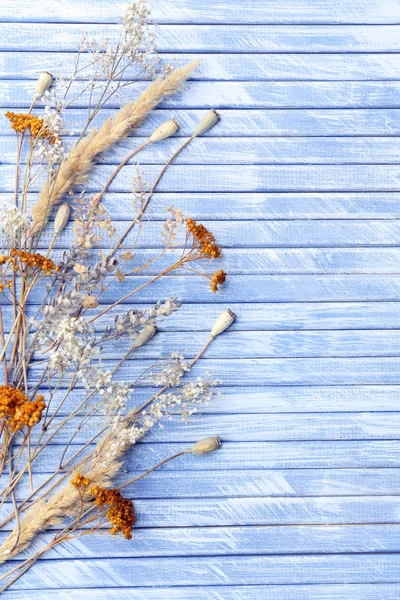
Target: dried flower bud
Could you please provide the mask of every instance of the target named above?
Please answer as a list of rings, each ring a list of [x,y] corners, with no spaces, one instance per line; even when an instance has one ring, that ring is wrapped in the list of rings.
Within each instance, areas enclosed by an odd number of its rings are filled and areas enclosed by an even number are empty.
[[[155,142],[160,141],[169,137],[175,134],[179,128],[179,125],[175,119],[172,119],[165,122],[155,130],[149,138],[149,142]]]
[[[54,232],[57,236],[66,226],[68,222],[71,210],[69,204],[63,203],[59,208],[56,215],[54,223]]]
[[[43,71],[40,75],[37,81],[35,88],[35,94],[36,98],[43,96],[43,95],[50,87],[52,83],[53,79],[53,78],[52,74],[46,71]]]
[[[190,450],[192,454],[203,454],[211,452],[219,448],[222,444],[220,438],[217,436],[211,436],[199,441],[192,446]]]
[[[200,135],[211,129],[218,121],[220,117],[219,113],[215,109],[211,109],[203,118],[198,125],[193,135],[196,136]]]
[[[146,325],[138,335],[135,340],[135,345],[136,347],[140,347],[147,343],[155,334],[156,332],[156,327],[150,325]]]
[[[215,337],[220,334],[228,328],[233,322],[235,320],[236,316],[229,308],[221,314],[215,322],[212,328],[211,333],[211,337]]]

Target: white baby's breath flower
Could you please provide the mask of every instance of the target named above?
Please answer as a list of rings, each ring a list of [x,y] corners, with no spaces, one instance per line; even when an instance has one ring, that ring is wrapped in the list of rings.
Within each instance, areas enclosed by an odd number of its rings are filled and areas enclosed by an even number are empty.
[[[29,228],[29,218],[17,207],[9,205],[4,205],[0,207],[0,230],[4,237],[6,242],[14,245],[19,237]]]

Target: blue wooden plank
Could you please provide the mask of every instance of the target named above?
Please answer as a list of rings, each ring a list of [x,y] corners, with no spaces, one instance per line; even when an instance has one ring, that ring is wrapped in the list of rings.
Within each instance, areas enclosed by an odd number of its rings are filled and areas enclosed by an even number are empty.
[[[222,497],[209,499],[205,498],[179,499],[142,499],[134,500],[138,526],[143,528],[166,527],[219,526],[217,527],[234,526],[273,525],[277,526],[302,524],[307,525],[377,524],[399,524],[400,499],[396,496],[364,497],[355,497],[255,498],[228,498]],[[2,510],[2,518],[12,513],[12,503],[4,503]],[[112,571],[118,570],[118,564],[128,563],[127,559],[121,559],[115,562]],[[365,558],[369,558],[372,554],[364,554]],[[25,586],[30,586],[26,577]],[[0,573],[5,571],[3,564]],[[385,554],[376,555],[382,558]],[[356,554],[347,556],[354,558]],[[113,560],[110,556],[108,564]],[[256,550],[255,554],[262,554]],[[292,556],[295,560],[299,557]]]
[[[317,25],[239,25],[170,24],[158,26],[156,31],[158,52],[197,53],[215,52],[260,53],[305,52],[309,53],[368,52],[398,52],[400,45],[397,25]],[[95,38],[100,40],[107,36],[112,43],[119,39],[120,31],[119,25],[84,25],[80,23],[10,23],[1,24],[2,36],[0,43],[0,51],[51,51],[55,52],[76,51],[83,34],[86,30],[89,39]],[[172,7],[171,12],[177,12]]]
[[[242,248],[280,248],[284,257],[283,248],[287,248],[287,260],[295,271],[296,262],[301,262],[301,253],[293,248],[332,248],[331,252],[320,250],[320,255],[316,250],[313,273],[317,273],[330,263],[340,262],[341,251],[338,247],[354,247],[378,246],[382,252],[384,246],[396,246],[400,237],[400,223],[398,219],[394,220],[314,220],[306,221],[300,220],[258,221],[254,220],[239,222],[232,219],[228,221],[201,221],[212,232],[222,249],[231,249],[230,256]],[[138,249],[162,249],[164,244],[161,234],[163,223],[144,222],[137,244]],[[115,222],[115,238],[105,238],[96,246],[106,248],[114,247],[115,242],[126,230],[129,224],[125,222]],[[57,248],[62,249],[69,248],[75,239],[72,224],[62,232],[57,240]],[[50,243],[54,233],[49,227],[43,233],[40,240],[42,247]],[[138,236],[134,229],[125,239],[124,243],[127,248],[133,244]],[[176,239],[179,249],[183,247],[185,232],[183,227]],[[352,271],[357,272],[357,262],[362,264],[362,255],[357,259],[355,253]],[[396,252],[393,247],[392,252],[393,268],[391,272],[396,272]],[[213,269],[218,261],[206,261],[207,267]],[[140,264],[140,257],[136,257],[132,269]],[[313,252],[309,250],[308,259],[312,261]],[[270,272],[267,259],[265,272]],[[132,210],[127,216],[133,218],[134,214]],[[96,177],[104,177],[102,170]],[[172,254],[168,264],[174,263]],[[278,255],[271,252],[269,256],[280,256]],[[363,259],[368,260],[368,251]]]
[[[392,524],[387,526],[366,524],[362,527],[349,525],[343,526],[278,526],[226,527],[218,529],[212,527],[170,528],[148,529],[136,528],[132,541],[118,543],[116,538],[104,537],[100,545],[96,536],[84,536],[77,542],[70,541],[49,551],[46,559],[95,558],[124,558],[160,556],[207,556],[211,544],[216,555],[287,554],[298,554],[311,553],[315,554],[346,553],[371,553],[398,552],[400,547],[400,526]],[[41,544],[50,542],[52,534],[41,536],[40,543],[34,543],[34,549],[39,550]],[[29,552],[24,552],[21,557],[25,558],[29,557]]]
[[[343,137],[266,137],[262,138],[242,137],[239,144],[236,137],[204,138],[197,138],[174,160],[175,164],[196,164],[213,165],[218,157],[218,164],[374,164],[396,164],[400,162],[400,140],[396,137]],[[151,144],[128,162],[128,164],[163,164],[182,146],[182,138],[171,138],[160,144]],[[147,138],[127,139],[115,148],[101,155],[98,160],[99,164],[118,165],[136,147],[145,142]],[[17,155],[15,139],[9,136],[0,137],[1,164],[15,164]],[[22,153],[22,163],[26,164],[29,148],[25,147]],[[69,144],[75,143],[77,137],[68,140]]]
[[[225,387],[219,391],[223,393],[215,397],[209,405],[198,406],[199,415],[212,414],[225,415],[251,414],[302,413],[325,413],[369,411],[397,411],[399,407],[398,398],[400,391],[400,387],[395,385],[315,386],[311,387],[297,386],[276,386],[263,387],[247,386]],[[59,415],[66,415],[84,400],[85,394],[84,390],[75,390],[73,395],[69,396],[59,411]],[[130,407],[142,404],[148,397],[148,390],[137,388],[129,403]],[[60,401],[64,398],[65,392],[61,391],[55,393],[52,405],[53,409],[59,406]]]
[[[274,441],[298,441],[347,440],[400,439],[400,412],[353,412],[327,414],[323,413],[295,414],[295,427],[293,427],[294,414],[267,414],[211,415],[204,415],[192,419],[189,427],[178,418],[163,428],[155,427],[144,438],[143,443],[162,442],[181,442],[194,443],[201,438],[204,431],[215,431],[224,441],[231,442],[247,441],[251,442]],[[75,444],[84,444],[92,439],[93,435],[104,427],[104,419],[93,416],[89,424],[81,425],[82,416],[72,418],[51,441],[52,445],[64,447],[69,441],[76,430]],[[48,436],[63,421],[63,417],[55,417],[48,431]],[[36,443],[42,432],[38,430],[32,432],[32,442]]]
[[[400,179],[400,170],[399,165],[244,165],[235,166],[227,165],[193,165],[189,168],[185,165],[171,165],[157,186],[160,192],[225,192],[229,191],[242,192],[276,192],[291,191],[295,192],[320,191],[397,191]],[[109,188],[111,192],[130,192],[132,185],[132,178],[135,172],[131,166],[124,166]],[[88,192],[99,191],[115,168],[108,166],[102,166],[101,170],[97,169],[90,176],[85,187]],[[14,169],[8,165],[0,165],[0,192],[12,191],[15,174]],[[160,170],[160,166],[146,165],[145,176],[147,181],[154,181]],[[37,182],[31,186],[30,190],[38,190],[41,184]]]
[[[359,273],[372,274],[397,272],[400,268],[400,249],[391,247],[385,248],[378,247],[368,248],[238,248],[224,248],[223,255],[218,261],[218,267],[224,269],[229,275],[294,274],[342,274]],[[134,267],[144,264],[149,258],[153,261],[146,270],[146,274],[154,276],[175,262],[181,254],[182,250],[178,248],[167,252],[160,258],[160,249],[139,249],[135,251]],[[61,260],[65,250],[57,249],[51,252],[51,258],[57,262]],[[210,260],[201,262],[205,271],[215,271],[216,263]],[[45,254],[47,250],[38,246],[38,251]],[[342,245],[349,245],[347,239]]]
[[[218,293],[214,296],[206,282],[190,276],[168,276],[163,278],[154,286],[149,285],[127,300],[134,303],[153,303],[160,299],[177,295],[183,302],[217,302],[225,308],[231,302],[318,302],[398,301],[400,297],[400,281],[396,275],[265,275],[261,278],[254,275],[232,275]],[[127,294],[134,290],[134,285],[141,286],[149,281],[148,277],[136,276],[133,283],[132,278],[127,278],[123,284],[119,284],[121,294]],[[115,301],[115,290],[111,287],[103,293],[99,300],[104,305]],[[32,290],[27,304],[37,304],[43,301],[44,290]],[[251,298],[248,296],[251,289]]]
[[[190,81],[180,93],[164,99],[161,105],[164,108],[201,108],[206,109],[213,106],[220,110],[238,108],[284,108],[288,109],[297,108],[398,108],[398,100],[400,89],[400,81],[358,81],[354,82],[340,81],[284,81],[218,82]],[[0,80],[0,107],[5,108],[15,107],[28,108],[33,100],[33,81],[16,81]],[[124,90],[124,102],[134,101],[148,85],[143,82],[135,82]],[[89,102],[90,92],[85,92],[80,95],[75,104],[76,107],[85,108]],[[108,103],[109,108],[119,108],[121,100],[114,96]],[[78,82],[70,87],[72,96],[81,92],[81,86]],[[99,100],[99,92],[97,89],[92,96],[93,103]]]
[[[21,579],[16,582],[14,589],[34,589],[40,580],[42,589],[69,588],[77,582],[84,582],[85,588],[148,586],[170,585],[191,586],[205,585],[248,584],[249,579],[254,584],[280,584],[323,583],[372,583],[397,582],[400,563],[400,554],[340,555],[317,555],[285,557],[273,556],[233,557],[219,557],[217,566],[208,557],[156,558],[115,559],[82,561],[77,560],[67,561],[56,560],[51,562],[51,568],[39,574],[42,570],[41,564],[35,566]]]
[[[379,496],[400,494],[400,476],[399,469],[391,468],[306,469],[299,468],[275,470],[257,469],[242,470],[238,469],[227,469],[221,478],[220,471],[211,469],[203,471],[158,471],[136,483],[125,487],[125,495],[134,499],[175,498],[185,498],[256,497],[353,496],[376,496],[372,501],[379,502]],[[342,533],[349,540],[353,539],[359,543],[352,551],[399,551],[399,543],[400,527],[394,525],[383,528],[371,526],[369,534],[351,527],[348,533],[343,526]],[[29,479],[27,473],[16,490],[16,498],[22,501],[30,492]],[[331,531],[331,543],[340,542],[342,538],[339,533],[335,538],[335,530],[328,528],[322,534],[325,539],[327,531]],[[34,481],[38,485],[44,483],[49,473],[35,473]],[[129,552],[129,544],[120,546],[112,540],[114,552]],[[314,540],[319,539],[318,530],[313,530],[309,526],[308,530]],[[117,478],[117,483],[126,481],[126,473]],[[252,545],[250,553],[258,553],[258,545]],[[58,556],[67,556],[61,548],[56,551]],[[97,543],[90,539],[88,543],[90,548]],[[206,544],[201,552],[207,555],[208,548]],[[317,552],[327,551],[322,544]],[[330,552],[339,551],[330,546]],[[166,554],[170,554],[172,550],[165,549]],[[302,553],[300,544],[297,552]],[[246,530],[239,537],[246,536]],[[376,540],[372,537],[376,531]],[[171,539],[175,535],[172,530]],[[354,539],[350,532],[354,531]],[[158,551],[156,546],[152,552]],[[218,532],[223,536],[223,531]]]
[[[336,357],[375,357],[400,356],[400,329],[396,330],[338,331],[302,331],[268,332],[263,331],[237,332],[231,331],[223,337],[217,338],[204,355],[209,359],[285,358]],[[189,340],[186,332],[159,332],[150,342],[135,351],[134,360],[149,359],[156,360],[160,357],[168,357],[177,347],[187,357],[194,357],[204,342],[205,336],[203,332],[198,334],[193,332]],[[102,359],[111,360],[115,357],[115,341],[102,343]],[[126,338],[118,341],[119,350],[124,356],[132,346],[132,339]],[[43,357],[40,352],[34,354],[34,359],[41,361]]]
[[[152,0],[150,4],[152,17],[156,23],[172,22],[195,23],[316,23],[398,23],[400,16],[400,6],[396,0],[375,0],[367,2],[360,0],[353,1],[351,6],[344,0],[337,2],[325,2],[315,3],[311,0],[303,0],[282,5],[278,0],[272,0],[266,5],[248,0],[239,4],[234,2],[229,5],[229,16],[222,4],[207,3],[201,7],[193,0],[178,0],[172,4],[169,0],[156,1]],[[79,13],[79,21],[83,23],[115,23],[126,8],[126,3],[120,0],[111,1],[101,0],[83,5],[77,0],[69,0],[56,5],[50,0],[46,0],[38,5],[33,4],[28,0],[20,1],[21,13],[16,13],[13,3],[8,0],[4,0],[0,12],[0,19],[14,21],[76,22],[76,14]]]
[[[190,481],[190,474],[194,471],[218,471],[251,469],[291,469],[372,468],[397,468],[400,458],[400,440],[388,440],[352,441],[308,441],[286,442],[225,442],[217,453],[203,456],[197,460],[192,456],[179,458],[179,463],[173,461],[162,468],[169,472],[178,470],[187,473]],[[188,447],[188,443],[162,443],[146,444],[140,443],[126,454],[130,472],[146,470],[165,458]],[[35,462],[35,473],[53,473],[59,466],[61,456],[55,446],[48,446]],[[71,456],[83,446],[70,445]],[[220,472],[217,477],[224,478]],[[209,433],[215,435],[215,431]]]
[[[193,80],[235,81],[304,80],[387,80],[398,79],[400,75],[400,56],[395,53],[380,53],[304,54],[217,54],[213,54],[202,54],[200,64],[192,76]],[[54,52],[24,52],[0,52],[0,79],[35,79],[37,70],[50,68],[54,63]],[[69,52],[57,52],[57,62],[62,65],[56,68],[64,74],[74,72],[74,54]],[[176,64],[189,62],[193,55],[182,53],[174,54],[166,52],[161,54],[161,64]],[[127,68],[121,77],[125,80],[140,79],[136,70]],[[85,71],[76,77],[84,79]]]
[[[321,192],[237,193],[233,192],[219,193],[196,192],[174,193],[167,192],[157,193],[152,197],[151,206],[152,221],[165,220],[165,208],[169,206],[180,207],[184,214],[200,220],[245,221],[284,220],[322,220],[326,219],[351,220],[361,220],[368,219],[375,220],[398,219],[400,212],[400,192]],[[132,199],[130,193],[107,193],[103,200],[105,206],[115,219],[126,221],[132,219]],[[37,199],[36,193],[27,193],[29,212]],[[0,192],[0,200],[1,204],[9,202],[9,193]],[[238,233],[242,224],[238,223]]]
[[[228,598],[232,600],[292,600],[377,600],[383,598],[387,600],[398,600],[400,592],[400,584],[373,584],[364,583],[360,584],[340,584],[328,585],[324,584],[298,585],[240,585],[197,586],[194,591],[204,600],[218,600]],[[125,588],[103,588],[95,590],[83,589],[64,589],[40,590],[40,597],[44,600],[54,600],[54,593],[59,600],[81,600],[83,593],[87,600],[115,600],[117,593],[119,600],[170,600],[186,600],[193,597],[194,588],[182,586],[181,587]],[[9,600],[31,600],[32,595],[39,590],[15,591],[5,592],[3,596]]]
[[[231,327],[230,331],[262,331],[353,330],[398,329],[400,314],[400,304],[396,302],[375,302],[339,302],[333,303],[327,302],[283,303],[230,303],[230,307],[238,317]],[[193,331],[195,322],[195,331],[209,332],[214,322],[221,312],[221,306],[216,303],[202,305],[187,303],[181,306],[180,310],[158,324],[158,331]],[[112,324],[116,315],[127,312],[128,310],[150,308],[149,304],[127,304],[113,308],[98,320],[98,331],[104,331],[105,327]],[[5,319],[12,319],[12,307],[6,307],[3,314]],[[35,305],[27,307],[27,313],[29,317],[34,317]],[[90,313],[94,316],[102,307]]]
[[[234,359],[227,360],[204,359],[195,366],[192,373],[188,373],[188,381],[211,371],[215,377],[221,378],[225,385],[243,385],[247,382],[251,381],[253,385],[334,385],[369,384],[374,385],[382,383],[389,384],[400,384],[400,357],[387,357],[316,358]],[[127,361],[118,371],[115,376],[115,381],[130,381],[135,380],[142,374],[143,368],[150,368],[154,361],[147,359],[143,359],[138,366],[137,361]],[[42,367],[34,363],[31,370],[31,383],[37,382],[42,372]],[[112,369],[118,363],[116,359],[112,361],[104,361],[103,369]]]
[[[297,136],[395,136],[400,134],[400,109],[363,109],[328,109],[255,109],[250,110],[224,108],[222,117],[218,123],[218,127],[212,128],[204,137],[219,137],[232,136],[236,137]],[[170,118],[174,118],[179,122],[180,128],[176,135],[181,137],[190,136],[204,114],[204,109],[177,108],[172,109],[160,108],[153,112],[143,124],[131,133],[134,137],[151,135],[154,129]],[[64,111],[64,118],[68,131],[79,133],[86,122],[88,112],[84,109],[70,109]],[[93,126],[99,126],[108,118],[115,114],[115,109],[103,109],[93,118]],[[14,136],[7,118],[0,112],[0,135]],[[40,104],[35,109],[35,114],[43,115],[43,109]],[[13,106],[9,109],[18,112],[18,107]]]

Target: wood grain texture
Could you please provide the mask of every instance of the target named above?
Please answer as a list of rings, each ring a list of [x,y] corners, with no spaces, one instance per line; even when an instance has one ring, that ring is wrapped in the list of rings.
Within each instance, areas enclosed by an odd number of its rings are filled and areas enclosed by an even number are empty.
[[[400,17],[400,8],[397,0],[372,0],[368,2],[357,0],[350,5],[345,0],[341,0],[334,4],[327,2],[314,3],[310,0],[303,0],[283,6],[278,0],[273,0],[266,6],[246,0],[240,6],[235,3],[230,4],[228,19],[223,5],[216,3],[206,4],[200,7],[192,0],[179,0],[174,4],[175,12],[171,10],[171,5],[167,0],[157,1],[152,0],[150,4],[153,20],[158,23],[169,22],[210,23],[263,23],[267,22],[280,23],[397,23]],[[36,6],[28,0],[23,0],[20,4],[24,16],[20,18],[12,2],[5,0],[0,11],[0,19],[15,21],[34,21],[76,22],[79,13],[79,22],[86,23],[96,22],[116,23],[120,14],[125,10],[127,4],[120,0],[109,2],[105,0],[97,0],[96,4],[83,5],[77,0],[69,0],[68,3],[54,4],[51,0],[47,0]]]
[[[195,592],[204,600],[219,600],[227,598],[231,600],[276,600],[376,600],[382,598],[386,600],[397,600],[400,592],[400,585],[395,583],[381,584],[350,584],[272,585],[239,585],[197,586]],[[179,587],[129,588],[103,588],[94,590],[86,589],[61,589],[40,590],[40,597],[44,600],[53,600],[55,594],[61,600],[81,600],[83,593],[86,600],[115,600],[117,594],[118,600],[158,600],[162,598],[166,600],[186,600],[193,597],[193,587]],[[36,590],[30,591],[19,590],[4,593],[4,597],[8,600],[30,600]]]
[[[398,52],[400,45],[397,26],[393,25],[310,25],[262,25],[190,24],[175,24],[157,26],[157,47],[159,52],[200,53],[220,52],[224,53],[235,52],[242,54],[265,53],[319,53],[378,52],[387,53]],[[78,23],[35,23],[33,28],[31,23],[7,22],[2,25],[2,33],[0,44],[0,51],[49,51],[56,52],[75,51],[86,30],[89,38],[103,39],[107,37],[112,41],[119,39],[119,25],[85,25]],[[364,3],[369,0],[359,0]],[[170,12],[176,12],[173,7]]]
[[[240,81],[301,80],[390,80],[398,78],[400,73],[400,58],[397,53],[387,54],[382,53],[354,54],[313,54],[309,53],[297,54],[293,53],[275,54],[221,54],[212,53],[202,56],[201,64],[192,75],[191,80]],[[49,68],[53,63],[53,52],[22,52],[15,53],[2,51],[0,55],[0,78],[8,80],[35,79],[37,70]],[[165,52],[161,54],[162,64],[176,64],[190,62],[192,54]],[[64,72],[74,72],[74,55],[69,52],[59,52],[58,57]],[[136,70],[127,68],[123,76],[124,80],[139,79]],[[80,77],[84,80],[84,74]]]
[[[187,148],[162,180],[151,204],[151,219],[139,241],[134,267],[158,253],[165,208],[171,204],[211,228],[224,250],[222,262],[203,262],[205,273],[225,268],[229,281],[217,296],[211,293],[205,280],[177,272],[102,317],[102,330],[118,312],[145,306],[172,294],[184,301],[181,310],[160,324],[158,335],[117,373],[120,381],[134,377],[158,357],[179,348],[188,358],[195,355],[220,312],[228,306],[239,316],[228,333],[215,341],[188,380],[210,371],[222,380],[222,394],[184,426],[176,414],[163,430],[156,429],[127,455],[127,470],[138,473],[203,436],[219,433],[225,443],[219,452],[202,457],[184,456],[125,491],[134,501],[139,523],[132,542],[108,537],[84,537],[52,551],[6,594],[5,599],[86,600],[395,600],[400,596],[400,470],[400,338],[400,223],[400,0],[319,0],[199,2],[192,0],[150,0],[162,62],[180,64],[198,55],[202,63],[182,93],[170,98],[120,146],[101,156],[86,189],[97,192],[117,163],[166,119],[176,118],[181,126],[175,138],[150,147],[138,155],[149,183],[185,137],[190,136],[204,112],[214,105],[223,115],[218,125]],[[0,203],[9,200],[14,180],[15,139],[3,112],[28,108],[38,70],[69,73],[77,43],[86,30],[89,36],[117,38],[118,18],[125,5],[121,0],[13,2],[2,0],[0,10]],[[121,233],[132,216],[133,163],[125,167],[104,199]],[[46,448],[33,465],[39,482],[60,465],[62,439]],[[118,293],[128,293],[175,259],[177,250],[118,287]],[[94,118],[95,127],[111,116],[124,100],[136,97],[146,84],[138,79],[123,96]],[[66,110],[72,144],[86,117],[86,96],[76,108]],[[112,367],[129,340],[105,346],[105,367]],[[57,240],[56,257],[73,244],[70,225]],[[129,406],[142,403],[154,389],[138,386]],[[79,388],[63,407],[60,418],[82,400],[84,391]],[[82,448],[90,431],[83,429],[70,448],[71,455]],[[101,307],[117,299],[115,287],[105,293]],[[27,476],[16,491],[19,499],[29,491]],[[33,315],[41,296],[30,297],[29,314]],[[41,368],[37,361],[30,376],[36,382]],[[29,208],[37,200],[35,191],[28,196]],[[47,532],[34,548],[51,537]],[[13,314],[4,310],[7,325]]]
[[[387,109],[302,109],[254,109],[237,108],[233,109],[224,109],[224,118],[218,122],[218,127],[213,128],[202,137],[248,137],[285,136],[289,137],[342,136],[397,136],[400,131],[400,112],[399,108]],[[181,126],[176,135],[181,137],[190,136],[204,114],[204,109],[177,108],[161,108],[156,111],[137,129],[132,132],[132,137],[148,136],[167,119],[176,118]],[[80,126],[86,122],[86,110],[73,108],[65,110],[65,121],[69,131],[78,133]],[[115,109],[103,109],[93,118],[93,125],[98,126],[105,120],[115,114]],[[1,111],[0,118],[0,134],[6,136],[14,135],[7,119]],[[43,114],[43,109],[38,105],[37,115]],[[19,107],[13,106],[9,108],[17,112]]]
[[[398,108],[398,98],[400,90],[400,81],[358,81],[354,82],[342,81],[325,82],[321,81],[298,81],[212,82],[196,81],[188,83],[181,93],[164,99],[161,105],[164,108],[200,108],[207,109],[210,105],[220,109],[244,108],[254,109],[267,108],[359,108]],[[27,80],[9,81],[0,80],[0,108],[17,107],[29,109],[32,93],[32,82]],[[135,82],[124,89],[124,102],[130,102],[146,88],[145,82]],[[75,103],[76,107],[85,108],[88,102],[90,93],[82,93]],[[119,108],[122,101],[114,97],[109,103],[112,108]],[[71,86],[71,95],[80,91],[79,82]],[[99,97],[95,91],[92,96],[94,103]]]
[[[208,557],[181,557],[118,559],[109,558],[105,561],[98,559],[80,561],[76,560],[67,561],[55,560],[50,563],[46,576],[41,579],[41,589],[50,589],[69,588],[77,581],[85,581],[86,588],[101,588],[101,581],[107,581],[109,588],[131,587],[133,580],[136,585],[146,587],[159,586],[167,577],[171,586],[226,585],[227,581],[232,585],[245,585],[251,578],[253,585],[272,584],[305,584],[310,582],[330,584],[341,583],[365,583],[366,578],[370,583],[396,583],[400,564],[400,554],[373,554],[367,555],[334,554],[328,555],[278,556],[240,556],[240,569],[237,568],[237,557],[218,557],[216,566]],[[39,563],[30,570],[24,580],[20,579],[15,585],[14,589],[34,588],[37,583],[37,576],[44,567]]]

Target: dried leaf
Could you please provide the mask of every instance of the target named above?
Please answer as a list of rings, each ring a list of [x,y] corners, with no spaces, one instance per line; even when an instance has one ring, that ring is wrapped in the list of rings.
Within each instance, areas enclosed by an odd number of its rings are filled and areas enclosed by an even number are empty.
[[[99,306],[99,304],[95,298],[92,296],[90,295],[86,297],[83,302],[83,307],[86,309],[91,309],[95,308]]]

